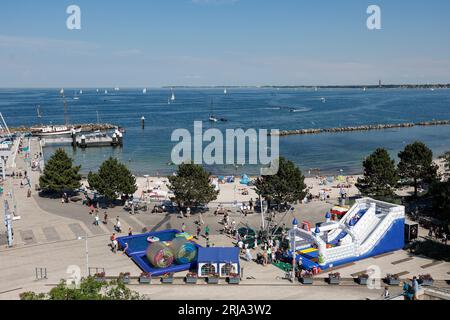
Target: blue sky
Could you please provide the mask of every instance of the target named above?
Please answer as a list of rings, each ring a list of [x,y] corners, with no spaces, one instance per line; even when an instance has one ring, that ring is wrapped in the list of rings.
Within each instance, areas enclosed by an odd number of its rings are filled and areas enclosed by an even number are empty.
[[[92,0],[39,0],[3,0],[0,5],[0,87],[151,87],[167,85],[298,85],[373,84],[382,79],[384,83],[425,83],[450,82],[450,0],[327,0],[321,1],[299,0],[131,0],[124,1]],[[81,7],[83,29],[70,31],[66,27],[66,8],[73,3]],[[366,28],[367,7],[372,4],[380,5],[382,12],[382,30],[371,31]]]

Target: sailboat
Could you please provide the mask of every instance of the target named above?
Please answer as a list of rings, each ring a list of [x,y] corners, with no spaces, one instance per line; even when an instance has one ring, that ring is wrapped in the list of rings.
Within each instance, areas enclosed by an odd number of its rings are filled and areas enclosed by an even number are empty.
[[[175,101],[176,97],[175,99],[175,95],[173,91],[172,90],[171,101]]]
[[[364,93],[366,91],[366,87],[364,87],[363,89]]]
[[[142,92],[144,93],[142,94],[146,94],[147,92],[147,88],[144,88]]]
[[[63,87],[60,91],[60,94],[63,95],[64,94],[64,90]]]
[[[105,90],[104,93],[107,94],[108,94],[108,90]]]
[[[168,100],[167,104],[170,105],[171,103],[170,102],[170,98],[168,98]]]
[[[224,89],[224,93],[226,96],[227,92],[227,88]]]
[[[80,90],[79,93],[81,96],[83,94],[83,90]]]

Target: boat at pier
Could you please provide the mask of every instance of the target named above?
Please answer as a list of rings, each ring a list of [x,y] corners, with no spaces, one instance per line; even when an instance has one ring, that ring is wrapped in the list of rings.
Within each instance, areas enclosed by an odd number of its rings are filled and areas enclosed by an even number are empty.
[[[73,132],[77,133],[81,132],[81,128],[70,127],[63,125],[56,126],[52,125],[48,125],[50,126],[36,127],[32,127],[31,129],[31,133],[33,136],[42,137],[64,136],[68,136],[72,134]]]

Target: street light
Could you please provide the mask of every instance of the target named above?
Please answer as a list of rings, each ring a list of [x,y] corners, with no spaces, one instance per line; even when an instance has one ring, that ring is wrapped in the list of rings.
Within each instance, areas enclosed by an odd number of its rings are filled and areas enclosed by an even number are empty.
[[[85,240],[85,246],[86,264],[86,276],[89,276],[89,259],[88,242],[88,237],[87,233],[86,233],[85,237],[80,236],[79,235],[78,240]]]
[[[295,218],[294,217],[293,224],[293,228],[290,233],[290,238],[292,249],[292,281],[294,284],[295,280],[295,275],[296,255],[296,230],[298,227],[298,220]]]

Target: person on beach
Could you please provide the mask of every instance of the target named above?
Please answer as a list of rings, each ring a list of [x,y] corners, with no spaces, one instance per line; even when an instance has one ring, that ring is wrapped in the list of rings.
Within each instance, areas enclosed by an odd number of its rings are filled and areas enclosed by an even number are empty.
[[[198,224],[196,231],[196,239],[198,240],[200,236],[201,230],[200,224],[199,226]]]
[[[186,231],[186,227],[185,223],[183,223],[181,229],[182,232],[184,233]]]
[[[133,234],[132,228],[130,227],[129,226],[128,232],[128,236],[132,236]]]
[[[104,215],[103,224],[107,225],[108,221],[108,215],[106,211],[105,210]]]
[[[205,228],[205,237],[208,238],[209,238],[210,229],[208,224]]]
[[[94,220],[94,225],[99,226],[99,218],[98,214],[96,214]]]

